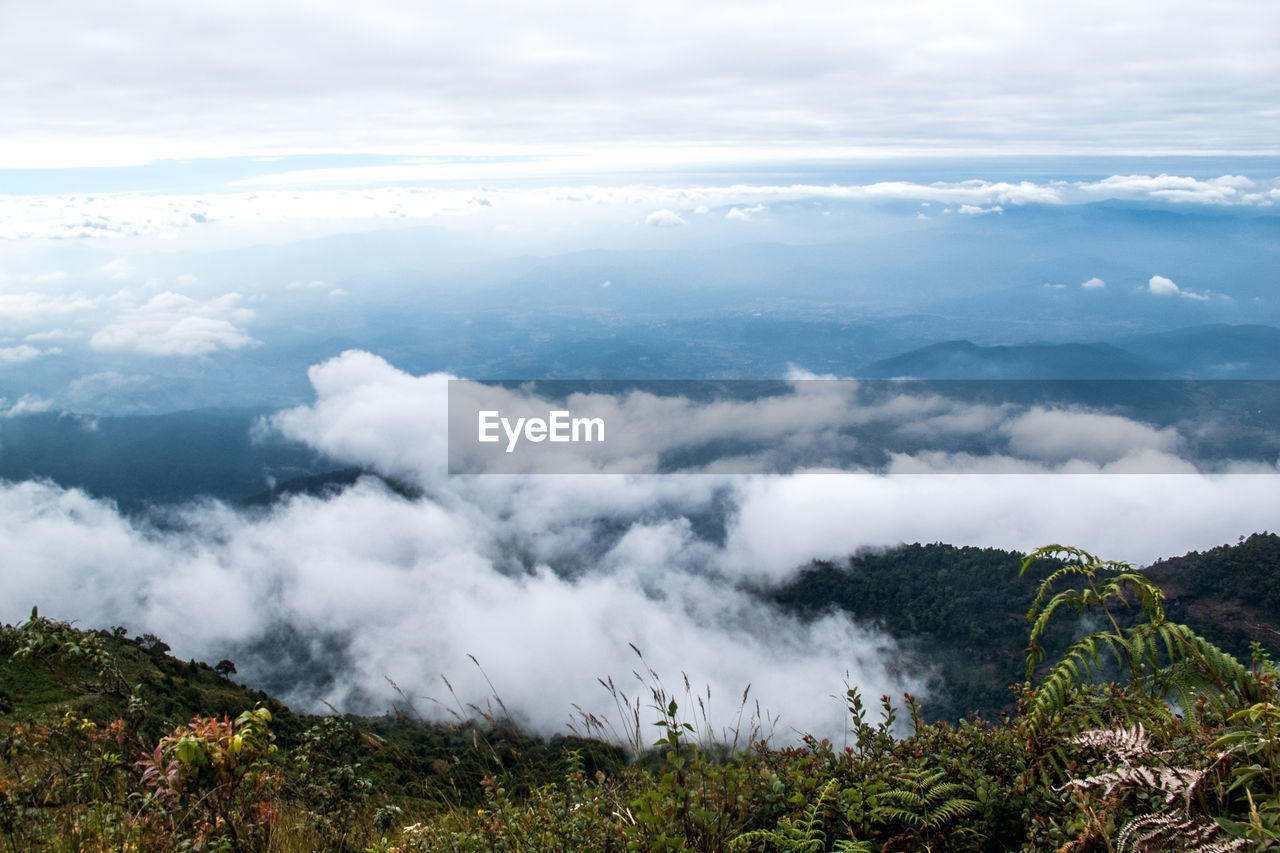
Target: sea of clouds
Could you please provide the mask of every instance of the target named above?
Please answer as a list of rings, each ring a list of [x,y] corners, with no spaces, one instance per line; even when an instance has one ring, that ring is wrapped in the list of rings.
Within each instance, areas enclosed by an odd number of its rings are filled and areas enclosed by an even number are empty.
[[[647,184],[456,188],[412,185],[441,179],[458,180],[458,165],[408,165],[295,171],[242,180],[246,187],[201,194],[163,193],[82,193],[51,195],[0,195],[0,239],[49,239],[158,236],[166,239],[202,226],[257,227],[302,220],[337,223],[471,219],[519,214],[523,211],[578,207],[600,217],[611,210],[656,226],[680,225],[714,210],[723,218],[745,222],[771,205],[797,201],[926,202],[960,214],[997,213],[1012,205],[1073,205],[1112,201],[1268,209],[1280,201],[1280,180],[1227,174],[1206,179],[1179,175],[1114,175],[1099,180],[995,181],[979,179],[925,183],[903,180],[856,184],[753,184],[664,186]],[[371,188],[342,186],[375,181]]]
[[[833,614],[807,622],[779,613],[752,592],[787,580],[811,559],[845,556],[861,548],[924,540],[1023,549],[1058,542],[1080,545],[1106,557],[1148,562],[1274,527],[1280,488],[1275,466],[1256,463],[1209,475],[1180,457],[1176,432],[1103,413],[1048,407],[992,406],[904,397],[860,413],[856,396],[825,400],[766,401],[756,427],[786,441],[802,410],[809,418],[894,417],[907,430],[1004,432],[1004,452],[984,457],[938,451],[902,455],[882,474],[805,471],[771,475],[622,474],[450,476],[446,471],[448,375],[411,376],[368,352],[350,351],[310,369],[314,402],[278,413],[262,424],[344,463],[357,464],[414,488],[409,498],[372,476],[330,497],[293,496],[266,510],[246,511],[207,501],[173,508],[157,520],[123,516],[112,504],[45,482],[0,485],[0,619],[19,621],[30,607],[87,626],[123,625],[162,636],[180,657],[235,659],[243,679],[270,687],[301,710],[339,709],[375,713],[409,701],[425,716],[449,716],[432,698],[455,708],[492,701],[494,689],[523,724],[541,732],[563,731],[580,708],[604,716],[616,709],[597,678],[611,679],[632,695],[647,695],[631,673],[651,667],[673,688],[687,679],[710,695],[718,725],[730,723],[744,690],[779,720],[778,733],[843,731],[841,695],[846,681],[872,696],[921,690],[928,662],[910,661],[882,631]],[[709,432],[744,422],[740,408],[676,414]]]

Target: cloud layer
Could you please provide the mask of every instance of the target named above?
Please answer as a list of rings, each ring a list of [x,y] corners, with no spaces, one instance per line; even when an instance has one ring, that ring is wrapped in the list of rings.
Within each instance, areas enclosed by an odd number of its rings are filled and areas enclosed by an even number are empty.
[[[411,377],[370,354],[353,351],[311,369],[315,403],[276,415],[273,427],[335,457],[414,484],[422,497],[407,500],[371,478],[328,500],[299,496],[254,515],[207,503],[178,508],[159,527],[120,516],[111,505],[44,483],[0,485],[0,596],[5,620],[20,619],[33,603],[44,612],[94,625],[122,624],[163,635],[180,656],[232,657],[245,676],[310,709],[325,699],[343,708],[377,712],[398,699],[384,678],[391,677],[429,714],[447,675],[464,702],[485,703],[490,688],[466,656],[475,655],[507,704],[540,731],[560,731],[573,715],[572,702],[603,715],[612,707],[594,679],[608,676],[635,694],[633,642],[672,687],[685,675],[720,699],[717,718],[723,724],[748,682],[764,707],[783,715],[782,731],[840,732],[841,708],[829,699],[847,676],[871,695],[921,687],[897,668],[905,659],[883,636],[835,615],[807,624],[780,616],[745,591],[751,584],[780,582],[812,558],[844,556],[862,547],[935,540],[1024,549],[1063,540],[1115,558],[1148,561],[1274,526],[1280,475],[1124,475],[1122,466],[1177,449],[1175,435],[1114,416],[1080,411],[956,406],[932,399],[889,398],[864,415],[925,432],[1002,431],[1021,455],[989,459],[932,451],[900,456],[886,476],[817,473],[782,476],[447,476],[444,471],[445,376]],[[781,436],[795,432],[794,415],[778,407],[753,428]],[[850,414],[848,399],[807,400],[807,411]],[[705,429],[734,420],[733,411],[704,414]],[[1077,460],[1081,474],[1062,473],[1063,460]],[[1121,473],[1098,475],[1102,464]]]
[[[268,154],[286,151],[490,151],[502,143],[587,148],[607,144],[702,144],[910,150],[1061,151],[1102,150],[1260,151],[1274,148],[1277,60],[1269,36],[1280,28],[1273,6],[1240,0],[1216,5],[1142,0],[1122,7],[985,0],[958,8],[927,0],[872,7],[819,0],[774,7],[711,3],[694,10],[669,2],[603,7],[571,0],[533,6],[490,0],[436,15],[405,1],[224,3],[176,16],[158,14],[151,0],[131,0],[108,8],[78,0],[62,0],[13,10],[0,37],[0,74],[11,81],[0,107],[12,119],[0,156],[8,164],[123,162],[224,153]]]
[[[433,167],[405,166],[384,177],[403,185],[372,188],[319,189],[326,182],[359,186],[371,178],[360,168],[282,174],[258,179],[262,184],[296,184],[298,188],[201,194],[0,195],[0,239],[172,236],[207,226],[259,227],[288,222],[393,223],[529,214],[586,209],[596,216],[612,213],[659,226],[682,225],[688,215],[725,208],[725,219],[744,221],[764,210],[767,203],[808,201],[861,203],[906,202],[940,203],[964,214],[999,214],[1009,206],[1082,204],[1112,200],[1152,203],[1268,208],[1280,203],[1280,179],[1258,179],[1229,175],[1212,178],[1130,175],[1091,181],[1020,182],[973,180],[928,183],[885,181],[868,184],[758,184],[661,186],[640,184],[615,186],[571,185],[463,190],[413,186],[413,182],[433,180]]]

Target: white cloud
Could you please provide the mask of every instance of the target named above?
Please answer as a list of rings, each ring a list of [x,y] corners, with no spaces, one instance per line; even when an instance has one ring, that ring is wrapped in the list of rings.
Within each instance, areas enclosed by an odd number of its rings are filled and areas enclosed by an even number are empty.
[[[979,404],[950,398],[928,385],[886,395],[882,382],[805,381],[816,377],[795,374],[787,391],[753,400],[725,399],[707,403],[635,389],[619,397],[602,391],[572,394],[564,404],[578,416],[597,417],[612,425],[608,441],[508,455],[500,445],[484,446],[462,442],[448,447],[453,470],[505,474],[598,472],[652,474],[665,469],[661,460],[676,457],[706,460],[680,469],[722,473],[792,470],[821,467],[885,470],[878,454],[918,453],[930,448],[979,448],[992,459],[1004,457],[1031,462],[1031,471],[1092,470],[1121,463],[1133,474],[1197,469],[1176,456],[1182,446],[1179,432],[1171,427],[1158,428],[1116,415],[1079,410],[1054,410],[1010,403]],[[544,413],[558,406],[532,395],[532,391],[450,380],[445,376],[410,377],[368,353],[353,351],[311,369],[312,381],[321,392],[318,404],[278,414],[273,423],[290,437],[315,445],[331,456],[353,464],[377,458],[380,465],[413,463],[406,467],[379,469],[423,484],[437,483],[444,474],[445,448],[433,440],[445,426],[443,413],[499,410],[514,417]],[[316,426],[330,420],[356,418],[357,428],[332,432]],[[726,444],[739,448],[739,455],[708,458],[704,448]],[[364,419],[385,419],[402,425],[402,430],[376,429]],[[474,422],[458,427],[473,436]],[[449,386],[448,406],[442,399]]]
[[[38,357],[46,352],[26,344],[12,347],[0,347],[0,363],[19,363],[29,361]],[[56,349],[47,352],[56,352]]]
[[[1061,463],[1073,460],[1084,460],[1099,465],[1109,464],[1138,452],[1150,450],[1171,454],[1178,448],[1178,433],[1172,428],[1158,429],[1120,416],[1089,412],[1056,410],[1036,407],[1007,421],[1001,428],[1010,438],[1010,450],[1021,458],[1050,463]]]
[[[86,405],[104,397],[108,397],[126,391],[136,391],[145,387],[150,380],[145,376],[138,374],[128,375],[115,371],[103,371],[75,378],[68,385],[68,400],[74,405]]]
[[[81,336],[78,332],[60,329],[50,329],[28,334],[24,336],[24,340],[31,342],[37,342],[74,339]]]
[[[26,293],[0,293],[0,320],[17,324],[30,324],[46,322],[56,318],[93,311],[100,305],[101,299],[97,297],[88,297],[78,293],[65,296],[53,296],[40,293],[30,292]]]
[[[1092,196],[1099,199],[1151,199],[1176,203],[1225,204],[1256,204],[1271,205],[1277,198],[1273,188],[1260,187],[1252,180],[1244,176],[1228,175],[1208,179],[1162,174],[1154,177],[1144,175],[1112,176],[1099,182],[1078,184],[1075,191],[1083,197]]]
[[[645,224],[651,226],[663,227],[680,226],[685,224],[685,221],[676,213],[668,209],[659,209],[649,214],[645,220]]]
[[[1065,284],[1057,283],[1046,283],[1042,285],[1045,289],[1056,290],[1063,290],[1067,287]]]
[[[917,443],[976,436],[1008,441],[991,447],[1010,458],[1032,463],[1031,472],[1059,471],[1067,462],[1095,471],[1129,458],[1152,462],[1144,474],[1168,471],[1182,446],[1179,431],[1101,412],[1003,404],[974,404],[912,389],[885,398],[882,384],[847,381],[805,381],[818,378],[798,371],[792,378],[793,392],[750,401],[728,400],[704,403],[634,391],[618,398],[603,393],[571,395],[566,404],[576,412],[589,412],[626,429],[611,432],[609,457],[634,460],[705,442],[760,441],[774,447],[820,448],[829,430],[837,430],[847,443],[860,426],[880,435],[897,432]],[[414,378],[366,352],[352,351],[311,369],[310,376],[317,393],[317,403],[278,414],[272,422],[289,437],[307,442],[340,460],[373,465],[382,471],[435,489],[442,481],[447,444],[444,400],[450,377],[438,374]],[[485,407],[516,411],[519,401],[546,410],[550,402],[529,398],[527,390],[454,383],[455,403],[474,393]],[[490,475],[474,482],[511,482]]]
[[[1234,540],[1236,535],[1274,526],[1256,500],[1274,502],[1280,495],[1280,479],[1274,476],[1209,477],[1189,474],[1122,475],[1097,473],[1037,475],[1034,466],[1020,472],[955,475],[957,460],[947,460],[940,466],[894,477],[843,477],[826,474],[752,479],[741,496],[725,559],[766,575],[785,575],[798,562],[817,556],[843,557],[865,544],[925,541],[962,542],[970,545],[1028,550],[1052,542],[1066,542],[1112,558],[1142,563]]]
[[[1155,274],[1149,280],[1148,287],[1149,292],[1155,294],[1163,296],[1170,296],[1174,295],[1187,299],[1200,302],[1206,302],[1215,296],[1221,299],[1230,299],[1222,294],[1202,293],[1182,288],[1169,278]]]
[[[317,394],[317,403],[275,414],[271,423],[290,438],[306,442],[334,458],[374,465],[388,475],[432,482],[443,474],[447,444],[446,398],[448,376],[439,374],[416,378],[394,368],[383,360],[365,352],[350,351],[309,369],[308,376]]]
[[[359,169],[341,169],[276,176],[292,189],[186,195],[177,194],[25,195],[0,197],[0,239],[174,236],[192,231],[226,233],[225,229],[256,229],[283,224],[328,223],[339,230],[361,222],[395,223],[484,218],[493,210],[542,218],[554,207],[589,205],[597,211],[614,210],[629,218],[637,205],[655,208],[644,220],[653,225],[684,223],[681,213],[729,207],[726,218],[739,220],[763,210],[770,203],[807,200],[857,202],[904,201],[955,205],[966,215],[1001,213],[1010,206],[1085,204],[1109,198],[1162,203],[1228,205],[1252,207],[1280,204],[1280,177],[1249,192],[1239,191],[1231,175],[1216,179],[1170,178],[1183,187],[1177,196],[1169,196],[1158,182],[1144,176],[1113,177],[1100,181],[1049,181],[1045,183],[969,180],[924,184],[902,181],[839,185],[788,184],[680,185],[625,184],[606,186],[556,184],[559,174],[546,175],[541,186],[482,190],[487,207],[473,204],[475,190],[412,186],[424,177],[411,171],[398,176],[407,186],[358,187],[368,177]],[[102,269],[111,278],[132,275],[128,262],[119,258]],[[319,189],[327,180],[354,184],[353,188]],[[553,159],[546,161],[566,170],[569,165]],[[204,211],[200,219],[191,218],[192,209]],[[287,287],[305,287],[309,283],[297,280]]]
[[[128,278],[133,275],[133,269],[127,260],[123,258],[116,258],[103,265],[102,271],[107,274],[109,278],[118,280]]]
[[[660,521],[625,520],[625,533],[598,557],[590,572],[575,580],[551,571],[553,563],[515,571],[502,556],[505,550],[547,551],[558,562],[560,546],[542,518],[516,518],[507,526],[465,502],[403,501],[369,480],[331,500],[296,498],[263,518],[245,518],[219,506],[193,507],[186,512],[187,532],[142,530],[82,494],[36,483],[0,486],[0,553],[7,564],[23,568],[0,577],[0,601],[38,602],[46,615],[74,615],[84,624],[124,624],[163,635],[179,656],[234,656],[245,678],[287,675],[290,650],[275,644],[269,657],[247,648],[284,624],[311,638],[331,638],[341,650],[324,661],[337,681],[320,692],[301,684],[287,698],[302,708],[321,710],[320,699],[354,710],[380,711],[397,698],[383,678],[388,675],[415,697],[443,692],[438,673],[445,672],[463,700],[483,704],[490,689],[466,657],[477,657],[504,699],[526,725],[545,733],[563,731],[575,703],[604,717],[615,710],[595,678],[610,677],[633,693],[634,642],[650,666],[674,681],[683,673],[717,697],[739,696],[748,683],[763,706],[784,716],[784,728],[836,736],[841,729],[841,708],[827,697],[840,693],[843,672],[870,694],[920,688],[919,684],[887,671],[896,651],[885,638],[834,616],[806,624],[786,617],[696,567],[709,554],[683,518]],[[573,483],[562,483],[527,496],[557,502],[572,500]],[[716,725],[732,723],[732,705],[708,709]],[[564,521],[589,521],[579,505]],[[220,589],[214,601],[197,590]]]
[[[0,397],[0,418],[9,418],[29,414],[50,411],[53,407],[53,401],[28,394],[24,394],[11,405],[6,398]]]
[[[1097,277],[1092,277],[1081,284],[1081,287],[1085,289],[1098,289],[1105,288],[1106,284],[1105,281]]]
[[[766,208],[761,204],[757,204],[752,206],[743,208],[735,207],[731,208],[726,214],[725,219],[730,220],[747,221],[755,214],[761,212]]]
[[[164,292],[153,297],[144,305],[125,312],[93,335],[89,344],[96,350],[104,352],[128,351],[155,356],[203,356],[221,349],[237,349],[255,344],[255,340],[236,324],[248,322],[252,317],[252,311],[237,307],[240,297],[235,292],[203,302],[172,292]]]

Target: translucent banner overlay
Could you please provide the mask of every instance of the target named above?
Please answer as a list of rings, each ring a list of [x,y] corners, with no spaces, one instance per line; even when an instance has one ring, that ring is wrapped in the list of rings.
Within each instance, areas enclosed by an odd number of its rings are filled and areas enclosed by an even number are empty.
[[[793,473],[799,471],[880,474],[1052,473],[1097,474],[1280,473],[1280,381],[1061,380],[989,381],[799,379],[795,380],[585,381],[450,381],[448,391],[448,470],[450,474],[710,473],[723,474]]]

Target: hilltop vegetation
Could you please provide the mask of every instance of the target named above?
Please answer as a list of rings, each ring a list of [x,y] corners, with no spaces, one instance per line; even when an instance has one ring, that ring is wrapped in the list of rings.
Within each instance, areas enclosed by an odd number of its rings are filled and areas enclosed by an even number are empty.
[[[1026,610],[1037,586],[1034,580],[1017,574],[1024,555],[1002,549],[963,547],[935,543],[859,553],[841,562],[815,561],[785,585],[768,593],[773,600],[791,612],[811,617],[833,610],[846,612],[857,621],[875,623],[907,648],[911,659],[935,671],[923,712],[930,719],[956,721],[975,711],[990,719],[1015,708],[1008,686],[1023,680],[1027,639]],[[1274,654],[1280,647],[1280,536],[1261,532],[1231,545],[1157,562],[1146,571],[1166,592],[1169,619],[1185,623],[1236,657],[1247,661],[1254,640]],[[1051,653],[1064,651],[1074,627],[1065,621],[1053,628],[1044,642]],[[1122,612],[1116,616],[1122,624],[1133,617]]]
[[[0,841],[6,850],[393,851],[459,850],[820,851],[1118,851],[1267,849],[1280,844],[1280,675],[1254,634],[1267,633],[1278,537],[1264,533],[1232,546],[1161,563],[1146,573],[1057,546],[1019,561],[1002,552],[931,545],[856,556],[844,567],[818,563],[777,596],[787,607],[905,608],[923,651],[953,644],[952,670],[981,655],[984,624],[995,647],[1018,634],[1033,657],[1010,661],[1005,648],[975,669],[993,681],[1013,666],[1003,715],[932,723],[914,696],[870,698],[848,690],[849,734],[842,745],[807,737],[794,747],[769,743],[751,712],[727,741],[710,733],[694,687],[673,693],[640,661],[648,693],[620,699],[622,747],[600,739],[611,726],[588,715],[573,721],[578,735],[549,741],[524,735],[485,708],[451,725],[429,724],[406,713],[374,719],[304,716],[232,681],[234,663],[178,662],[157,637],[129,638],[127,630],[85,631],[38,615],[0,632]],[[1259,620],[1236,629],[1214,620],[1246,600]],[[1174,617],[1179,612],[1202,621],[1206,634]],[[1245,658],[1228,654],[1238,640],[1249,644]],[[860,598],[861,583],[880,597]]]

